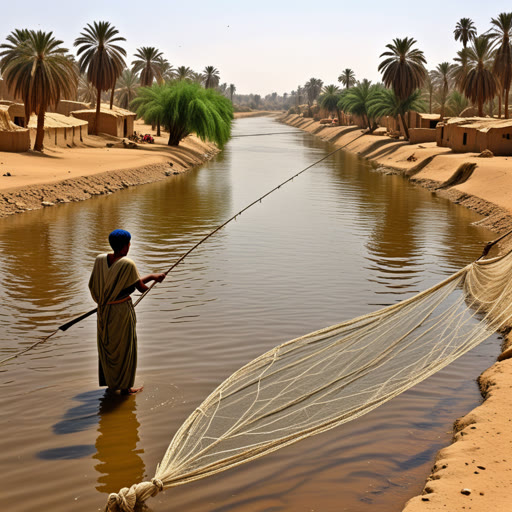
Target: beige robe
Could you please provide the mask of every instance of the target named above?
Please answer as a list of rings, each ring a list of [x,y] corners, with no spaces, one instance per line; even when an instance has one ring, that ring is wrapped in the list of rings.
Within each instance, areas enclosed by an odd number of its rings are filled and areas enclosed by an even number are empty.
[[[97,341],[99,360],[99,385],[117,389],[128,389],[134,385],[137,359],[136,317],[131,299],[117,304],[110,304],[117,300],[121,292],[139,281],[140,277],[134,262],[127,257],[123,257],[108,266],[107,254],[101,254],[96,259],[89,283],[89,287],[93,300],[98,304],[97,323]]]

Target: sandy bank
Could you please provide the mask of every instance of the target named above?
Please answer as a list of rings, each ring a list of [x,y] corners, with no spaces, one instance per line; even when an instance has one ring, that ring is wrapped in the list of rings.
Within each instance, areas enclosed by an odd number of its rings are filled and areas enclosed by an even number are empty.
[[[429,512],[446,511],[451,512],[468,510],[479,511],[507,512],[511,510],[509,490],[512,486],[512,373],[512,358],[496,363],[479,377],[479,383],[484,399],[483,403],[468,414],[455,422],[453,443],[439,452],[422,494],[413,498],[405,505],[404,512]],[[485,159],[471,153],[455,154],[450,149],[437,147],[435,143],[413,144],[384,137],[364,134],[356,127],[327,127],[311,120],[292,115],[281,118],[283,122],[297,127],[371,160],[378,164],[384,172],[399,172],[409,176],[411,180],[439,195],[477,211],[487,217],[479,223],[498,232],[502,232],[512,227],[512,157],[497,157]],[[466,182],[436,190],[455,174],[460,165],[467,162],[478,164]],[[508,336],[504,348],[512,346],[512,336]]]
[[[234,114],[234,118],[237,119],[253,117],[270,116],[275,116],[282,115],[282,112],[272,111],[252,111],[250,112],[235,112]]]
[[[202,142],[196,136],[189,136],[177,147],[171,148],[165,145],[165,137],[155,138],[155,144],[140,144],[134,149],[124,148],[121,142],[112,138],[88,137],[82,147],[66,148],[55,147],[46,149],[44,155],[33,152],[23,153],[0,153],[0,217],[62,203],[84,200],[96,195],[112,193],[127,187],[167,179],[174,174],[183,172],[206,161],[219,151],[214,144]],[[137,130],[143,133],[151,132],[151,128],[138,123]],[[106,147],[107,142],[115,147]]]

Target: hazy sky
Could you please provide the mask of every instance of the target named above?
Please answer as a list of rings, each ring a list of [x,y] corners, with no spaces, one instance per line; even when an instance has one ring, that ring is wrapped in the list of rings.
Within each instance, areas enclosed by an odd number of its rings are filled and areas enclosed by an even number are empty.
[[[127,41],[125,46],[130,63],[135,49],[141,46],[154,46],[160,49],[173,66],[186,65],[200,72],[207,64],[219,68],[222,82],[235,83],[238,93],[258,93],[264,95],[275,91],[280,94],[291,91],[312,77],[321,78],[325,84],[336,83],[340,71],[347,67],[353,68],[358,78],[368,78],[376,82],[380,77],[377,68],[383,48],[396,37],[414,37],[426,55],[429,70],[444,60],[451,60],[461,45],[453,41],[453,30],[460,17],[472,17],[480,33],[488,29],[490,19],[499,13],[512,10],[510,0],[417,1],[413,0],[290,1],[270,0],[181,0],[99,1],[95,0],[65,1],[18,1],[2,2],[0,21],[0,41],[14,28],[32,28],[51,31],[72,50],[74,40],[86,24],[96,20],[107,20],[114,24]]]

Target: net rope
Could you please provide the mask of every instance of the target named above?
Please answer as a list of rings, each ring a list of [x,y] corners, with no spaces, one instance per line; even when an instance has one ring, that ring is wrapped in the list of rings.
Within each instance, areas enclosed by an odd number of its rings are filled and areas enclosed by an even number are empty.
[[[512,312],[512,251],[499,257],[475,261],[431,288],[409,299],[377,311],[306,335],[278,346],[258,357],[234,373],[218,386],[186,420],[174,436],[151,481],[139,483],[110,494],[106,508],[107,512],[133,512],[136,506],[164,489],[201,479],[239,465],[362,416],[440,370],[510,323]]]

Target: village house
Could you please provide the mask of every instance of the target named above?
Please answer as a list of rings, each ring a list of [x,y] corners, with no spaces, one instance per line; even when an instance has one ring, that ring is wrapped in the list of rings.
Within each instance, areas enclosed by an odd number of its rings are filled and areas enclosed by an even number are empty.
[[[417,143],[436,142],[436,125],[441,121],[440,114],[432,114],[410,111],[405,114],[406,122],[409,130],[410,142],[414,144]],[[395,117],[389,116],[379,119],[379,125],[385,127],[391,133],[398,133],[403,137],[405,133],[403,127],[402,120],[397,121]]]
[[[44,146],[51,146],[70,147],[84,141],[83,140],[88,134],[88,126],[87,122],[76,118],[55,113],[46,112],[44,126]],[[31,140],[35,142],[37,123],[37,115],[32,115],[28,124]]]
[[[136,113],[114,106],[111,110],[108,104],[102,104],[100,110],[99,125],[97,133],[102,133],[118,137],[128,137],[134,134],[134,124]],[[93,132],[95,127],[96,117],[96,109],[84,109],[71,112],[71,115],[76,118],[88,122],[89,126],[89,131]]]
[[[72,112],[85,109],[90,109],[90,104],[82,102],[67,100],[61,100],[56,106],[52,106],[47,110],[50,112],[54,112],[66,116],[70,116]]]
[[[512,156],[512,120],[504,119],[482,118],[475,117],[473,118],[453,118],[439,124],[437,128],[436,138],[438,146],[451,148],[455,152],[469,152],[480,153],[487,149],[497,156]]]
[[[0,105],[0,151],[11,152],[26,152],[30,147],[30,133],[28,129],[18,126],[12,122],[8,110],[8,105]]]

